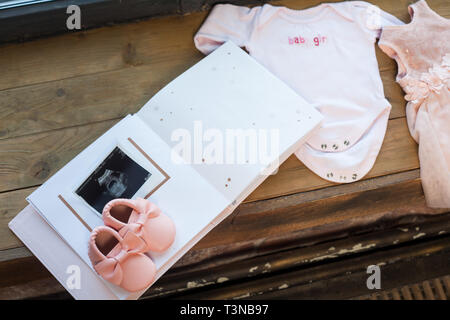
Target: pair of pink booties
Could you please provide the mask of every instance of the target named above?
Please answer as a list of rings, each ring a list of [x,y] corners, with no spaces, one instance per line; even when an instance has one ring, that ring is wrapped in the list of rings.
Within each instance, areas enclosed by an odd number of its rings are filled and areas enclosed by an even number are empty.
[[[96,227],[92,232],[89,242],[89,256],[95,270],[102,278],[131,292],[139,291],[149,286],[154,280],[156,273],[155,263],[144,253],[149,251],[162,252],[168,249],[173,243],[175,236],[175,227],[171,219],[162,213],[156,205],[142,198],[134,200],[124,199],[115,199],[106,204],[103,210],[102,215],[105,226]]]

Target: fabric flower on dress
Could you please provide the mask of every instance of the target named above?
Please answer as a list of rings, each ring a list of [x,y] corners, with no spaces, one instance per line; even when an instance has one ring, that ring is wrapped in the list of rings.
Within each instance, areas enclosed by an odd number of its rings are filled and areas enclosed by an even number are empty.
[[[414,103],[416,103],[423,99],[427,98],[431,92],[439,93],[444,87],[449,88],[450,70],[450,54],[446,54],[443,58],[441,65],[435,64],[433,67],[429,68],[428,72],[421,75],[419,79],[413,79],[411,78],[407,79],[406,84],[404,87],[405,93],[406,91],[405,99]]]

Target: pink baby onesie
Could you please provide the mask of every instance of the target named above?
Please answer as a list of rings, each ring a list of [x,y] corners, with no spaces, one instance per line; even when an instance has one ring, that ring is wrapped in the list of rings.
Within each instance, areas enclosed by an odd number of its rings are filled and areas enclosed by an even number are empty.
[[[428,206],[442,208],[450,208],[450,46],[450,20],[443,18],[433,11],[424,0],[409,6],[409,10],[412,20],[409,24],[401,26],[392,26],[384,28],[379,43],[380,48],[397,61],[398,67],[397,80],[406,93],[405,99],[407,100],[406,114],[410,133],[419,145],[419,153],[421,177],[423,187]]]
[[[337,3],[326,3],[304,10],[296,10],[270,5],[258,6],[251,9],[233,5],[216,5],[194,38],[196,47],[207,55],[225,41],[230,40],[246,49],[254,58],[293,88],[298,93],[317,108],[325,117],[322,127],[295,154],[308,167],[323,178],[335,182],[352,182],[360,179],[372,168],[384,138],[391,105],[385,98],[376,58],[374,44],[382,26],[403,24],[401,21],[364,1],[350,1]]]

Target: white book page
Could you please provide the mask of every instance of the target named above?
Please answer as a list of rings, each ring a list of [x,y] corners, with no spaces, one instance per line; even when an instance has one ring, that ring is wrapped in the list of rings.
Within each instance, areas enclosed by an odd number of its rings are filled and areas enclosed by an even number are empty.
[[[170,83],[149,100],[137,114],[170,146],[175,149],[185,140],[178,139],[177,133],[187,131],[190,135],[191,154],[188,158],[198,172],[231,202],[237,204],[265,178],[261,173],[270,163],[274,169],[298,148],[312,131],[319,126],[323,116],[289,87],[273,75],[246,53],[231,42],[227,42]],[[211,155],[207,152],[222,143],[222,156]],[[233,134],[241,134],[247,140],[243,142],[233,138]],[[278,140],[271,151],[271,139],[278,133]],[[256,141],[256,148],[251,144]]]
[[[106,285],[90,267],[84,263],[65,241],[63,241],[50,225],[28,204],[9,224],[10,228],[30,250],[73,297],[77,299],[118,299]],[[73,272],[73,269],[68,269],[68,266],[77,266],[80,273],[78,287],[69,287],[68,282],[69,276],[74,273],[67,273],[68,270]]]

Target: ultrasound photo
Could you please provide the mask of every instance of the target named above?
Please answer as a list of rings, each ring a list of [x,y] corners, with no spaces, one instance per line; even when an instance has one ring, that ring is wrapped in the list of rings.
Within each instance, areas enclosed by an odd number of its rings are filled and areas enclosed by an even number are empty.
[[[83,198],[85,201],[101,214],[104,206],[111,200],[118,198],[132,198],[141,187],[148,179],[152,175],[129,157],[120,149],[117,146],[108,156],[82,184],[76,191],[76,194]]]

